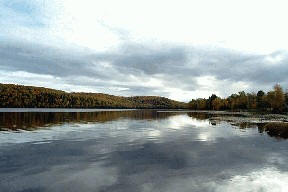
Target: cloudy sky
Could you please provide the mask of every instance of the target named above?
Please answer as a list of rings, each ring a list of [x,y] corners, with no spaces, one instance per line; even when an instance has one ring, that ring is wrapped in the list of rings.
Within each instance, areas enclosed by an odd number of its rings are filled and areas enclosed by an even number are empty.
[[[0,83],[12,83],[47,87],[69,91],[102,92],[117,95],[158,95],[184,101],[199,97],[207,97],[213,93],[222,96],[227,96],[234,92],[244,91],[269,90],[275,83],[279,83],[286,88],[288,81],[288,27],[287,22],[288,14],[287,10],[288,4],[287,0],[194,0],[120,0],[17,0],[0,0]]]

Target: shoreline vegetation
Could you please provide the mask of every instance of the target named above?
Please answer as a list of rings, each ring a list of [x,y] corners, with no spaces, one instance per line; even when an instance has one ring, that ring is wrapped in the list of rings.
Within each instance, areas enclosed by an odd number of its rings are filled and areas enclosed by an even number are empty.
[[[247,93],[242,91],[237,94],[233,94],[226,98],[221,98],[213,94],[207,99],[204,98],[192,99],[189,103],[181,102],[158,96],[130,96],[132,97],[117,96],[101,93],[95,93],[75,92],[69,93],[64,91],[41,87],[28,86],[11,84],[0,84],[0,108],[68,108],[107,109],[176,109],[199,110],[225,111],[232,112],[238,111],[243,112],[249,112],[274,113],[287,114],[288,110],[288,91],[284,92],[282,87],[277,83],[273,88],[273,90],[266,93],[261,90],[256,93]]]
[[[0,108],[91,108],[120,109],[183,109],[187,108],[187,103],[175,101],[164,97],[154,96],[135,96],[129,97],[117,96],[100,93],[90,93],[74,92],[70,93],[63,91],[48,88],[40,87],[29,86],[9,84],[0,84]]]
[[[242,91],[237,94],[233,94],[226,98],[221,98],[213,94],[207,99],[200,98],[196,99],[192,99],[188,104],[188,108],[194,110],[204,110],[227,111],[250,111],[269,113],[288,113],[288,91],[284,92],[282,87],[278,84],[276,84],[271,91],[266,93],[261,90],[256,93],[247,93]]]
[[[192,99],[189,103],[181,102],[158,96],[130,96],[132,97],[117,96],[101,93],[95,93],[75,92],[69,93],[64,91],[41,87],[28,86],[11,84],[0,84],[0,108],[71,108],[106,109],[177,109],[200,110],[225,111],[230,111],[272,113],[288,114],[288,91],[284,92],[282,87],[277,83],[273,88],[273,90],[266,93],[261,90],[256,93],[247,93],[243,91],[237,94],[233,94],[226,98],[221,98],[213,94],[207,99],[204,98]]]

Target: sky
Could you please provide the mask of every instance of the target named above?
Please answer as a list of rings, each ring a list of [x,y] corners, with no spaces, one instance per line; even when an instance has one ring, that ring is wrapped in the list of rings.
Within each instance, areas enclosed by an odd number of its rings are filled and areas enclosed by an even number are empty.
[[[9,83],[47,87],[72,92],[99,92],[117,95],[129,96],[136,95],[153,95],[162,96],[181,101],[188,101],[193,98],[206,97],[214,93],[221,97],[225,97],[243,90],[249,92],[256,92],[261,89],[268,92],[277,82],[286,89],[288,81],[288,27],[287,22],[288,14],[287,10],[288,4],[286,0],[190,0],[104,0],[83,0],[79,1],[71,0],[0,0],[0,83]]]

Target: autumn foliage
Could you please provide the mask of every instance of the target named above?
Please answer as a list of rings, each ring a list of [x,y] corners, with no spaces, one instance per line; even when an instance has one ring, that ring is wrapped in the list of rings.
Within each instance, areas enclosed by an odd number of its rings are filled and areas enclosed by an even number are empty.
[[[287,111],[288,99],[288,92],[284,93],[283,89],[280,85],[276,84],[273,89],[273,90],[266,93],[263,91],[258,91],[258,93],[246,93],[243,91],[237,94],[233,94],[226,98],[222,98],[218,97],[214,94],[207,99],[194,99],[190,101],[188,105],[190,109],[199,110],[228,110],[239,111],[243,110],[258,111],[264,111],[280,113]]]
[[[69,93],[62,91],[51,89],[39,87],[17,85],[11,84],[0,84],[0,107],[5,108],[11,107],[12,108],[145,108],[157,108],[166,109],[185,108],[187,104],[169,99],[164,97],[152,96],[139,96],[129,97],[115,96],[106,94],[98,93]]]

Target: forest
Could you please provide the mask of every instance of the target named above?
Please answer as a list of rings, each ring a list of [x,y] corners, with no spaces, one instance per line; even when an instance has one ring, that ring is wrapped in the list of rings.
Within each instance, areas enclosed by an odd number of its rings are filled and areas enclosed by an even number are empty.
[[[256,93],[247,93],[243,91],[236,94],[233,94],[226,98],[221,98],[214,94],[213,94],[207,99],[203,98],[193,99],[187,103],[172,100],[164,97],[154,96],[137,96],[129,97],[117,96],[100,93],[89,93],[75,92],[69,93],[64,91],[40,87],[28,86],[9,84],[0,84],[0,107],[3,108],[125,108],[148,109],[181,109],[202,110],[219,110],[242,111],[258,111],[278,113],[288,112],[288,91],[284,92],[282,87],[278,84],[275,85],[272,90],[266,93],[261,90]]]
[[[115,96],[106,94],[98,93],[68,93],[64,91],[40,87],[28,86],[9,84],[0,84],[0,108],[122,108],[157,109],[176,109],[187,108],[187,103],[175,101],[164,97],[152,96],[137,96],[129,97]]]
[[[288,91],[284,92],[282,87],[278,84],[276,84],[271,91],[266,93],[261,90],[256,93],[246,93],[242,91],[237,94],[233,94],[226,98],[221,98],[213,94],[207,99],[200,98],[198,99],[192,99],[188,104],[188,109],[199,110],[221,110],[244,111],[258,111],[278,113],[288,112]]]

